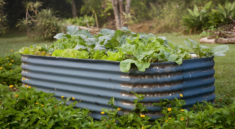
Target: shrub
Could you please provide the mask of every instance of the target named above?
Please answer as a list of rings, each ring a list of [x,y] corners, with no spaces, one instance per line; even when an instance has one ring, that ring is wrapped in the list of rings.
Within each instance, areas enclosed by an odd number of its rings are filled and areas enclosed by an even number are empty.
[[[16,27],[19,27],[19,29],[26,28],[27,30],[28,39],[30,36],[37,37],[41,37],[45,39],[49,39],[53,38],[54,35],[60,31],[62,25],[60,20],[55,15],[55,11],[51,9],[43,9],[39,11],[39,7],[42,6],[42,3],[37,1],[38,2],[25,2],[24,5],[26,9],[26,18],[21,19],[17,22]],[[32,16],[28,14],[32,13]],[[30,32],[31,30],[31,34]]]
[[[213,26],[213,27],[217,27],[221,25],[228,24],[232,23],[232,21],[229,17],[235,18],[235,12],[234,14],[235,8],[235,2],[231,3],[226,0],[225,4],[224,5],[218,4],[219,5],[214,8],[216,9],[212,9],[212,5],[211,2],[207,3],[200,11],[196,5],[195,4],[194,10],[188,9],[189,14],[187,14],[182,18],[183,24],[183,25],[187,27],[188,31],[191,32],[194,30],[194,32],[203,30],[208,29]]]
[[[41,35],[44,39],[48,39],[53,38],[54,35],[60,31],[61,27],[61,23],[57,17],[55,16],[55,12],[53,10],[49,9],[45,9],[41,10],[38,14],[36,18],[36,23],[35,23],[36,25],[34,29],[34,31],[39,32],[40,32],[39,35],[40,37]]]
[[[193,10],[189,9],[188,10],[189,14],[185,14],[187,15],[183,16],[182,21],[183,21],[183,25],[187,27],[188,31],[190,32],[194,30],[194,32],[198,31],[202,31],[200,30],[205,29],[211,26],[208,22],[209,20],[209,18],[210,10],[212,6],[211,2],[207,3],[203,8],[203,9],[199,11],[198,7],[195,5]]]
[[[223,24],[227,24],[232,23],[232,20],[228,18],[231,16],[233,19],[235,16],[235,12],[234,14],[235,8],[235,2],[231,3],[226,0],[225,4],[223,5],[219,4],[215,9],[212,9],[212,12],[211,17],[209,23],[211,23],[218,26],[219,25]]]
[[[66,24],[71,25],[88,26],[86,27],[94,26],[95,24],[95,19],[92,17],[86,15],[83,17],[79,17],[78,19],[78,17],[70,19],[68,19],[66,20]]]
[[[21,83],[21,66],[20,68],[21,63],[21,59],[19,54],[10,54],[8,55],[0,58],[0,84],[9,85],[19,85],[20,87]]]

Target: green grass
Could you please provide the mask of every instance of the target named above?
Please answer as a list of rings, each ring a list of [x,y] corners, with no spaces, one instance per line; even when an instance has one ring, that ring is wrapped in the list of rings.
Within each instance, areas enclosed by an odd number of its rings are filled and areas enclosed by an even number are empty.
[[[35,39],[28,39],[26,33],[21,31],[22,32],[19,32],[9,33],[5,35],[2,37],[0,37],[0,57],[3,56],[4,56],[8,53],[11,53],[11,50],[13,50],[13,52],[17,52],[20,48],[27,46],[38,44],[50,44],[54,41],[50,40],[44,40],[39,38]]]
[[[234,70],[235,62],[234,58],[235,56],[235,44],[229,44],[230,49],[229,50],[224,57],[215,57],[215,67],[214,67],[216,72],[215,75],[216,80],[215,84],[216,88],[216,96],[223,99],[227,97],[231,96],[235,99],[235,68]],[[40,39],[28,39],[25,33],[11,33],[11,34],[4,35],[6,36],[0,38],[0,56],[3,56],[10,52],[11,48],[12,49],[16,52],[17,51],[22,47],[37,44],[51,44],[53,41],[44,40]],[[199,36],[190,36],[180,35],[176,33],[172,33],[174,34],[160,34],[156,36],[164,36],[168,38],[166,39],[176,44],[181,45],[187,47],[184,42],[184,38],[189,38],[194,40],[198,42],[200,38]],[[212,47],[218,45],[210,44],[202,44],[206,46]]]

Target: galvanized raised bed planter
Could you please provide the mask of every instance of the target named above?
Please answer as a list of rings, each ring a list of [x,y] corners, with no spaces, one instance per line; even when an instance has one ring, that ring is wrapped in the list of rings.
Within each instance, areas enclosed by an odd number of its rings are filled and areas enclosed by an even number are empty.
[[[213,57],[196,59],[184,60],[182,65],[178,65],[174,62],[156,63],[152,63],[150,67],[144,72],[140,72],[137,70],[133,70],[129,73],[124,73],[120,71],[119,62],[95,60],[74,59],[70,58],[47,57],[43,56],[22,55],[22,76],[27,79],[21,81],[26,85],[29,85],[42,91],[55,93],[55,98],[56,96],[59,100],[61,96],[70,97],[75,97],[76,101],[82,101],[76,105],[76,107],[87,108],[93,111],[92,116],[97,119],[102,118],[100,113],[102,108],[109,109],[113,108],[108,103],[111,97],[115,97],[115,105],[125,110],[119,114],[126,113],[133,109],[133,101],[135,98],[131,91],[138,93],[145,94],[145,99],[141,101],[146,105],[149,111],[146,115],[150,115],[152,120],[162,116],[160,107],[153,106],[152,104],[159,101],[161,99],[167,99],[171,100],[175,98],[180,98],[180,94],[183,94],[183,98],[186,102],[185,108],[189,107],[197,102],[206,101],[213,101],[215,98],[214,89],[215,91],[214,82],[215,81],[213,68],[214,64]]]

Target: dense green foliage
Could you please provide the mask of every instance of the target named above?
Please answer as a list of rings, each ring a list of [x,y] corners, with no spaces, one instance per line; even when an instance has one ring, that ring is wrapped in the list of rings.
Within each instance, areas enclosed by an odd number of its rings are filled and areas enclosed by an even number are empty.
[[[4,0],[0,0],[0,37],[5,33],[6,33],[7,26],[6,28],[7,24],[7,16],[8,15],[4,14],[3,9],[5,3]]]
[[[42,3],[37,1],[38,2],[28,2],[24,3],[26,10],[26,17],[22,19],[19,19],[18,23],[17,23],[16,27],[19,27],[19,29],[27,29],[28,38],[31,37],[41,37],[45,39],[48,39],[53,38],[54,35],[60,31],[61,27],[61,21],[55,15],[55,11],[51,9],[45,9],[39,10],[39,9],[42,5]],[[30,14],[31,12],[31,16]]]
[[[67,30],[67,34],[61,33],[57,34],[54,38],[58,39],[53,45],[49,46],[37,46],[25,47],[20,50],[21,54],[39,55],[48,56],[52,55],[52,56],[72,58],[87,59],[105,60],[114,61],[120,61],[120,70],[127,73],[130,69],[132,64],[136,65],[139,71],[143,71],[150,66],[150,63],[157,62],[164,62],[173,61],[178,64],[182,64],[183,59],[190,59],[191,57],[189,51],[186,49],[169,42],[156,37],[152,34],[137,34],[130,31],[126,28],[122,28],[124,29],[115,31],[107,29],[102,29],[98,35],[92,35],[87,31],[83,30],[79,30],[77,26],[68,26]],[[219,46],[212,48],[201,46],[195,42],[191,40],[187,40],[186,42],[189,47],[196,53],[199,58],[212,56],[221,55],[228,50],[228,46],[224,45]]]
[[[34,32],[35,33],[39,33],[35,35],[37,35],[43,37],[44,39],[53,38],[54,35],[60,31],[61,27],[61,25],[59,19],[55,16],[55,12],[53,10],[49,9],[44,9],[40,11],[36,17],[36,21],[34,22],[35,26],[32,28]]]
[[[176,129],[189,128],[196,129],[201,128],[206,129],[217,128],[215,129],[224,128],[232,129],[235,125],[235,119],[234,115],[235,111],[235,104],[232,99],[220,100],[215,100],[213,104],[206,102],[202,104],[198,104],[189,110],[183,109],[185,101],[176,99],[170,101],[166,100],[162,100],[154,106],[162,106],[162,111],[163,117],[154,121],[149,121],[150,117],[144,114],[147,110],[139,100],[143,100],[144,96],[140,94],[139,95],[135,94],[137,99],[133,102],[135,107],[131,113],[120,116],[118,114],[122,109],[114,105],[115,98],[111,98],[109,104],[113,105],[113,110],[102,109],[101,114],[104,114],[100,121],[95,120],[88,115],[92,112],[87,109],[73,108],[77,103],[78,98],[71,97],[65,98],[61,96],[62,101],[57,100],[51,93],[46,93],[41,91],[37,91],[30,86],[27,86],[18,88],[14,86],[9,86],[9,87],[1,85],[0,88],[0,127],[3,128],[15,129],[22,128],[34,129],[38,128],[53,129],[83,129],[81,128],[95,129],[99,128],[106,129],[124,129],[128,128],[133,129],[168,129],[173,127]],[[64,105],[69,100],[73,102],[69,105]],[[183,98],[183,95],[179,96]]]
[[[195,5],[193,10],[189,9],[188,10],[189,13],[184,15],[183,18],[183,23],[190,31],[194,30],[196,31],[200,31],[204,29],[208,29],[212,27],[217,27],[221,25],[228,24],[232,23],[233,21],[230,19],[229,18],[231,15],[231,18],[235,18],[235,12],[234,14],[235,8],[235,2],[229,2],[226,0],[224,4],[219,4],[215,6],[212,2],[207,3],[203,8],[199,10],[197,6]]]
[[[193,32],[200,31],[203,29],[207,29],[212,26],[216,27],[222,24],[226,24],[232,22],[228,17],[229,15],[233,15],[232,0],[227,0],[226,4],[224,0],[215,0],[211,1],[212,5],[208,11],[205,10],[204,7],[206,3],[210,2],[210,0],[148,0],[144,0],[138,1],[132,0],[131,5],[130,14],[126,14],[125,6],[126,4],[124,0],[122,5],[122,9],[121,18],[123,26],[131,26],[136,29],[136,24],[133,25],[133,23],[143,23],[150,22],[149,27],[143,28],[143,32],[161,33],[168,32],[182,32],[186,29],[188,31]],[[46,9],[50,9],[55,10],[56,14],[53,15],[60,19],[54,21],[59,21],[62,19],[67,19],[72,18],[71,7],[71,2],[66,2],[67,0],[23,0],[21,1],[13,0],[6,3],[4,11],[8,13],[7,17],[4,18],[11,27],[15,27],[17,21],[23,17],[25,17],[25,9],[23,6],[22,2],[35,2],[37,1],[43,3],[39,10]],[[114,13],[111,1],[107,0],[82,0],[80,1],[75,1],[74,5],[75,5],[77,12],[78,18],[72,19],[70,21],[77,25],[77,20],[87,15],[93,17],[95,20],[95,27],[115,28],[114,17]],[[200,18],[197,13],[192,14],[187,10],[194,10],[194,6],[196,6],[199,13],[200,13]],[[27,18],[24,18],[24,23],[28,23]],[[47,32],[56,30],[50,28]],[[30,16],[34,13],[29,12]],[[49,19],[53,21],[53,18]],[[183,25],[187,27],[181,26]]]
[[[21,57],[18,53],[17,55],[15,54],[10,54],[8,55],[0,58],[0,84],[9,85],[16,85],[20,86],[21,84],[21,69],[20,64],[21,66],[21,61],[20,57]]]
[[[31,89],[31,86],[17,88],[13,87],[9,88],[5,86],[0,86],[0,127],[3,128],[17,129],[21,128],[26,129],[26,128],[31,129],[43,128],[48,129],[60,129],[89,128],[89,123],[91,119],[89,115],[89,110],[85,109],[72,109],[77,102],[71,103],[68,107],[64,103],[71,98],[68,98],[62,102],[57,100],[53,97],[53,94],[45,93],[46,92],[35,91],[35,87]],[[12,91],[17,90],[14,92]]]
[[[94,18],[90,16],[84,15],[83,17],[66,19],[66,24],[68,25],[72,25],[87,26],[88,27],[96,25],[95,24],[95,19]]]

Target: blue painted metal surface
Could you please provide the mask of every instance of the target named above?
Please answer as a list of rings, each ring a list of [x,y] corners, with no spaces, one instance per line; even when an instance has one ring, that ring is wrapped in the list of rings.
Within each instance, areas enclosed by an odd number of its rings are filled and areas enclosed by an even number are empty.
[[[133,101],[135,98],[131,91],[145,95],[145,99],[141,101],[146,106],[149,111],[146,115],[150,115],[152,120],[162,116],[160,107],[153,106],[153,104],[163,99],[167,99],[171,100],[175,98],[180,98],[180,94],[183,94],[183,98],[186,102],[185,108],[189,107],[197,102],[206,101],[213,101],[215,98],[214,89],[215,91],[214,80],[215,82],[214,74],[215,72],[213,68],[214,64],[213,57],[196,59],[184,60],[182,65],[178,65],[174,62],[156,63],[152,63],[150,67],[144,72],[140,72],[137,70],[133,69],[128,73],[121,72],[119,66],[119,62],[106,61],[63,58],[26,55],[22,55],[22,76],[27,79],[21,81],[26,85],[29,85],[42,91],[55,93],[55,98],[56,96],[59,100],[61,96],[70,97],[75,97],[76,101],[82,101],[76,105],[76,107],[87,108],[93,111],[92,116],[97,119],[102,118],[100,113],[102,108],[111,109],[112,107],[108,103],[111,97],[115,97],[115,101],[114,105],[123,109],[124,110],[119,112],[120,115],[127,113],[134,108]]]

